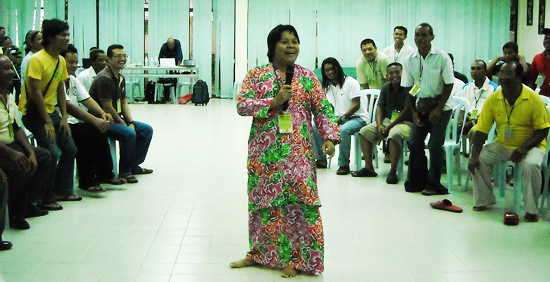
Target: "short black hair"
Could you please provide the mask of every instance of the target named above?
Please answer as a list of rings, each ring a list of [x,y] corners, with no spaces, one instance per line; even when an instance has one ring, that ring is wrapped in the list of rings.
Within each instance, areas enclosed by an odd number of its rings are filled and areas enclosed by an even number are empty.
[[[406,28],[403,26],[396,26],[394,29],[394,33],[395,31],[395,30],[399,29],[404,31],[404,35],[407,36],[408,31],[407,28]]]
[[[432,26],[430,24],[426,23],[422,23],[418,25],[417,28],[420,27],[428,27],[430,34],[430,35],[434,35]]]
[[[110,45],[107,50],[107,56],[111,58],[113,55],[113,50],[116,49],[124,49],[124,47],[122,45],[118,44],[112,44],[114,45]]]
[[[0,30],[5,30],[5,27],[1,26],[0,25]]]
[[[508,42],[504,44],[502,48],[504,52],[504,49],[513,49],[514,52],[517,53],[519,52],[518,48],[518,44],[514,42]]]
[[[511,60],[504,63],[503,65],[505,64],[509,64],[514,63],[516,66],[515,72],[516,78],[518,78],[522,77],[524,69],[523,68],[523,67],[518,60],[514,59],[515,60]],[[502,65],[501,68],[502,70]]]
[[[281,38],[283,32],[288,32],[292,34],[297,38],[298,44],[300,44],[300,40],[297,32],[295,28],[291,25],[285,25],[279,24],[270,31],[267,38],[268,51],[267,54],[269,61],[269,62],[273,62],[276,45]]]
[[[10,40],[12,39],[8,36],[4,36],[1,40],[2,40],[2,45],[4,41],[9,39]]]
[[[475,60],[473,63],[478,63],[482,64],[485,70],[487,70],[487,66],[485,61],[480,59]]]
[[[342,88],[345,81],[345,77],[346,77],[342,68],[338,60],[332,57],[327,57],[329,58],[324,59],[322,63],[321,69],[322,79],[323,80],[322,85],[325,90],[327,89],[331,82],[329,78],[327,76],[324,68],[326,64],[330,64],[334,66],[334,67],[337,72],[337,79],[338,83]]]
[[[403,67],[402,64],[401,64],[398,62],[393,62],[389,64],[388,64],[386,69],[389,69],[391,67],[396,66],[401,68],[402,71]]]
[[[91,62],[95,62],[98,58],[100,53],[102,54],[106,54],[105,53],[103,50],[99,49],[96,46],[96,48],[91,50],[90,55],[90,60]]]
[[[377,49],[376,45],[374,41],[375,40],[373,40],[369,38],[366,39],[362,40],[360,46],[361,49],[363,45],[365,45],[372,44],[375,49]]]
[[[546,35],[550,35],[550,28],[545,28],[542,30],[542,34]]]
[[[448,53],[449,56],[452,62],[453,64],[454,62],[454,55],[453,57],[452,53]]]
[[[73,53],[78,54],[78,52],[76,48],[73,44],[68,44],[68,46],[66,50],[62,50],[60,53],[61,56],[65,57],[67,53]]]
[[[68,23],[65,22],[58,19],[51,19],[49,20],[44,20],[42,24],[42,36],[43,34],[42,45],[46,48],[51,43],[50,41],[50,37],[54,37],[64,31],[68,31],[69,27]]]

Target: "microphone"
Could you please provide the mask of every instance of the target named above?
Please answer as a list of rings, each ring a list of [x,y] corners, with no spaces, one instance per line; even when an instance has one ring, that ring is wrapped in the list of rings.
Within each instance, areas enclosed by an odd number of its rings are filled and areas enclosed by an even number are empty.
[[[285,85],[291,85],[294,74],[294,65],[290,65],[292,66],[288,66],[286,70],[286,78]],[[289,101],[288,100],[284,102],[282,106],[282,110],[285,111],[288,109],[289,105]]]

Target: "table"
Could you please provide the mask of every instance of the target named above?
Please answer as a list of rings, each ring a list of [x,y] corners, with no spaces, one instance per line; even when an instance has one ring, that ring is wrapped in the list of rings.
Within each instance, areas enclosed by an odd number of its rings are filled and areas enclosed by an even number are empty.
[[[137,84],[141,89],[145,89],[141,87],[141,78],[178,78],[178,85],[176,86],[176,90],[184,84],[188,84],[190,91],[199,77],[199,71],[198,67],[194,66],[193,67],[187,66],[165,67],[145,66],[141,66],[129,65],[124,68],[121,72],[126,78],[132,78],[130,77],[138,78],[138,81],[127,81],[127,83]],[[189,82],[181,82],[180,79],[189,79]],[[176,91],[175,98],[176,99],[180,96]],[[179,72],[177,73],[169,74],[168,71]],[[132,87],[132,95],[133,97],[133,85]]]

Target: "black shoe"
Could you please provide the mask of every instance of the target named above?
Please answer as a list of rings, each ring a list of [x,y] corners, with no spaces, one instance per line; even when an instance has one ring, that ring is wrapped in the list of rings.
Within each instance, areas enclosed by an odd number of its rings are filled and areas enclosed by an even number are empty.
[[[11,249],[13,245],[12,244],[10,241],[1,241],[0,239],[0,251],[3,251]]]
[[[327,168],[327,160],[317,160],[316,162],[316,166],[318,169],[322,169]]]
[[[386,183],[389,184],[397,184],[399,181],[399,179],[396,173],[392,173],[388,174],[388,175],[386,179]]]
[[[24,217],[26,218],[30,218],[44,216],[48,214],[49,213],[47,210],[41,209],[32,204],[30,205],[29,205],[27,209],[28,211],[25,215]]]
[[[339,167],[339,168],[336,173],[338,175],[346,175],[350,173],[350,171],[349,166],[343,166]]]
[[[30,227],[29,223],[21,216],[10,216],[10,227],[15,229],[24,230],[29,229]]]

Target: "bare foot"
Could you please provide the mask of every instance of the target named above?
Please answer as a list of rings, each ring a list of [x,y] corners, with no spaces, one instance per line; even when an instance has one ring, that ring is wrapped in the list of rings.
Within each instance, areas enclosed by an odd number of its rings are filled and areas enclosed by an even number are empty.
[[[290,278],[295,277],[298,273],[298,271],[290,267],[285,267],[282,272],[281,277],[286,278]]]
[[[246,259],[242,259],[242,260],[230,263],[230,267],[233,268],[240,268],[252,266],[259,264],[251,260],[244,258]]]

